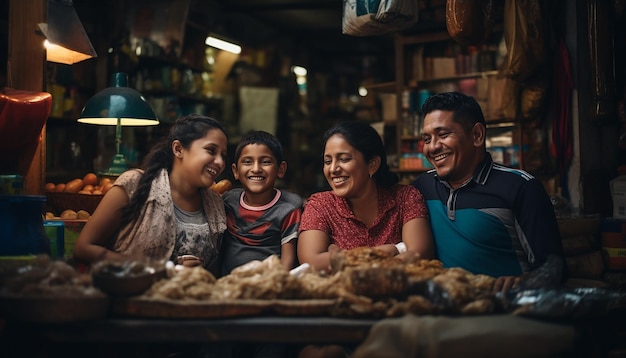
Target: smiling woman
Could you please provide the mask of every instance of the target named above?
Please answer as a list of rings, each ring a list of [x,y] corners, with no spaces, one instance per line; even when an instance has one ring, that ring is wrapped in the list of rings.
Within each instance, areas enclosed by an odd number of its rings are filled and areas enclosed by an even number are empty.
[[[326,270],[330,268],[330,256],[329,249],[350,249],[358,247],[376,247],[393,255],[401,254],[403,258],[416,257],[429,258],[433,257],[431,232],[428,220],[428,214],[422,195],[415,188],[398,184],[398,177],[389,170],[382,140],[374,128],[364,122],[352,121],[339,123],[328,130],[324,136],[324,174],[332,190],[314,194],[307,201],[303,214],[298,242],[298,254],[300,261],[308,263],[319,269]]]

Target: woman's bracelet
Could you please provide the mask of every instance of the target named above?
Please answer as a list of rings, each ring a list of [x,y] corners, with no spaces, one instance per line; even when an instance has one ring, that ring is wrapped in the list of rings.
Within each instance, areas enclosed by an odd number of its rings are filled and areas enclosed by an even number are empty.
[[[396,249],[397,249],[399,254],[406,252],[407,250],[406,244],[404,242],[400,242],[400,243],[395,244]]]

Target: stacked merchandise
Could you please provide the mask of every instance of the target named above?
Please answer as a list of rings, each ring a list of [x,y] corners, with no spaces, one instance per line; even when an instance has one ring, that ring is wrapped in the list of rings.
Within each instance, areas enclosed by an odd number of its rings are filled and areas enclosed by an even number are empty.
[[[601,228],[601,246],[605,261],[606,267],[606,271],[604,275],[604,280],[611,286],[621,288],[626,288],[626,220],[622,219],[607,218],[602,221]]]
[[[604,262],[602,252],[600,246],[600,232],[601,220],[598,216],[589,218],[564,218],[558,220],[559,228],[568,269],[569,283],[574,286],[602,286],[602,278],[606,268]]]

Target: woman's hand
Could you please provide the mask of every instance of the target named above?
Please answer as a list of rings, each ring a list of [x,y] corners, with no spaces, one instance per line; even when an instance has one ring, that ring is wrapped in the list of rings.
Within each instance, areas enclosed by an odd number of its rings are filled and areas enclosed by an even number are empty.
[[[341,250],[338,246],[334,244],[330,244],[328,248],[328,252],[330,260],[330,268],[331,272],[336,272],[342,270],[345,264],[345,258]]]
[[[512,288],[516,288],[519,284],[521,278],[517,276],[503,276],[496,278],[492,290],[495,294],[495,292],[500,292],[504,293]]]
[[[178,256],[177,260],[177,264],[181,265],[185,267],[194,267],[202,265],[202,261],[197,256],[191,255],[181,255],[183,256]]]
[[[412,250],[408,250],[408,251],[396,255],[396,258],[399,259],[408,264],[417,262],[422,259],[422,257],[420,253],[416,251]]]

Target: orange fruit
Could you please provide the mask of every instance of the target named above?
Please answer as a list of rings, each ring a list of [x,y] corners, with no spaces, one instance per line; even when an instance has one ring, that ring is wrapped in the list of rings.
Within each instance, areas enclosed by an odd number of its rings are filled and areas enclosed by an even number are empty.
[[[65,192],[76,193],[81,190],[83,186],[83,182],[82,179],[77,178],[70,181],[66,183],[65,188]]]
[[[88,173],[84,176],[83,181],[85,185],[97,185],[98,183],[98,179],[96,174],[91,172],[89,173]]]
[[[107,183],[111,183],[112,182],[110,178],[104,177],[100,180],[100,184],[99,182],[101,188],[105,186]]]
[[[64,183],[60,183],[55,186],[55,192],[64,192],[66,187],[66,184]]]
[[[111,189],[109,188],[113,187],[113,183],[111,182],[107,183],[102,189],[102,193],[106,193]]]
[[[81,191],[87,191],[91,193],[95,189],[93,185],[89,184],[85,184],[87,185],[84,185]]]
[[[55,190],[56,185],[53,183],[50,182],[45,184],[45,191],[48,192],[54,192]]]

